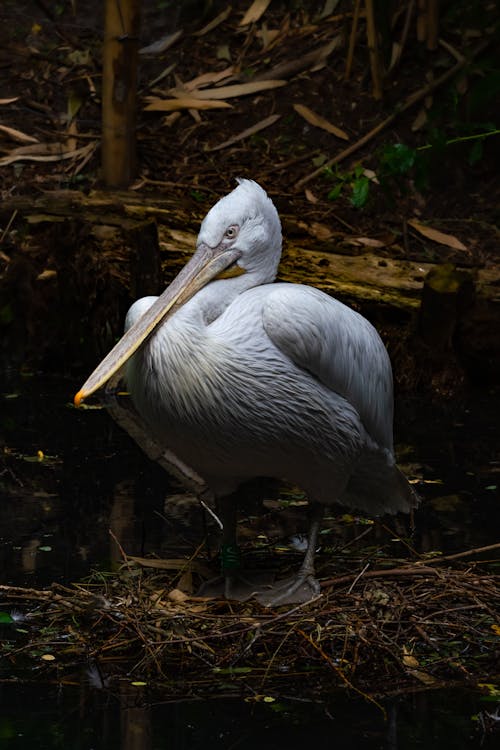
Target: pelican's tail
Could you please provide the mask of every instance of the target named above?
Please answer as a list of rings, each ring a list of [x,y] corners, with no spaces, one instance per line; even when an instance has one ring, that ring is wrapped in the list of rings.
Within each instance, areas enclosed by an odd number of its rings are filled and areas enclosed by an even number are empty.
[[[395,463],[381,462],[379,456],[376,465],[369,466],[365,460],[360,464],[360,471],[351,477],[345,491],[340,500],[342,504],[365,512],[370,515],[394,514],[398,512],[403,512],[407,513],[419,504],[419,497],[404,475]]]

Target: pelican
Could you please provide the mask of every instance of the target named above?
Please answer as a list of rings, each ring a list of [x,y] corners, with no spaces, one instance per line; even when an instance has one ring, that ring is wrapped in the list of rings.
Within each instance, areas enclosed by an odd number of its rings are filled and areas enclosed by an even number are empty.
[[[393,444],[393,383],[390,359],[378,332],[363,316],[321,291],[302,284],[274,283],[281,255],[282,235],[278,212],[262,187],[250,179],[238,179],[238,186],[213,206],[201,224],[194,255],[161,296],[136,300],[127,315],[124,335],[74,397],[77,406],[125,367],[127,385],[146,430],[206,484],[221,503],[226,552],[235,548],[235,494],[242,483],[257,476],[283,479],[304,489],[311,507],[308,547],[298,574],[259,596],[268,605],[308,600],[320,592],[313,564],[324,508],[336,503],[373,515],[408,511],[418,503],[415,493],[395,463]],[[225,567],[228,597],[235,577],[234,558]]]

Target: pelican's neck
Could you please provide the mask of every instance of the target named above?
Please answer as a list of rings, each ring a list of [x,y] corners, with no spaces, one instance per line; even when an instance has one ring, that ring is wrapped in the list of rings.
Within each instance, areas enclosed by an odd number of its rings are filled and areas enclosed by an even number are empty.
[[[274,278],[262,279],[257,273],[246,273],[236,277],[212,281],[194,295],[195,296],[174,314],[178,322],[182,321],[208,325],[219,317],[236,298],[249,289],[274,281]]]

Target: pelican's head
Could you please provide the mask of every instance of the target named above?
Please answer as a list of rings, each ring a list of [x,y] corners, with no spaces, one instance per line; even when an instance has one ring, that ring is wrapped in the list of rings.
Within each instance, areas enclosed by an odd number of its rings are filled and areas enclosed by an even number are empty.
[[[203,221],[199,232],[196,251],[191,259],[162,294],[129,329],[87,380],[75,397],[76,406],[105,384],[130,358],[158,326],[212,280],[246,275],[245,288],[274,280],[281,255],[281,226],[277,211],[264,190],[255,181],[239,178],[237,187],[213,206]]]
[[[202,222],[197,242],[197,251],[205,247],[221,254],[230,253],[235,256],[229,269],[218,277],[228,277],[233,270],[235,274],[251,273],[255,284],[270,282],[275,278],[281,254],[281,224],[276,208],[261,186],[252,180],[238,179],[238,186],[230,193],[218,201],[210,210]]]

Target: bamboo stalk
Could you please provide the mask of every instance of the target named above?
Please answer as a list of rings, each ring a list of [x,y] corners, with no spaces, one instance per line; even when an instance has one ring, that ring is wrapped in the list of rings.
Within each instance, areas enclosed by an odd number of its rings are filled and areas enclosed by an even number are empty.
[[[382,88],[382,66],[380,56],[377,30],[373,0],[366,0],[366,9],[367,37],[369,53],[371,74],[373,87],[373,97],[377,100],[381,100],[383,91]]]
[[[418,0],[417,13],[417,40],[420,42],[424,42],[427,37],[427,0]]]
[[[439,30],[439,0],[427,0],[427,50],[435,50],[438,44]]]
[[[136,123],[137,77],[140,21],[140,0],[107,0],[105,10],[105,24],[103,50],[102,127],[102,165],[104,181],[110,187],[127,187],[135,174],[136,164],[136,141],[135,137]]]
[[[360,14],[360,4],[361,0],[355,0],[355,4],[349,41],[348,56],[347,54],[345,73],[345,80],[349,79],[352,67],[358,23]]]

